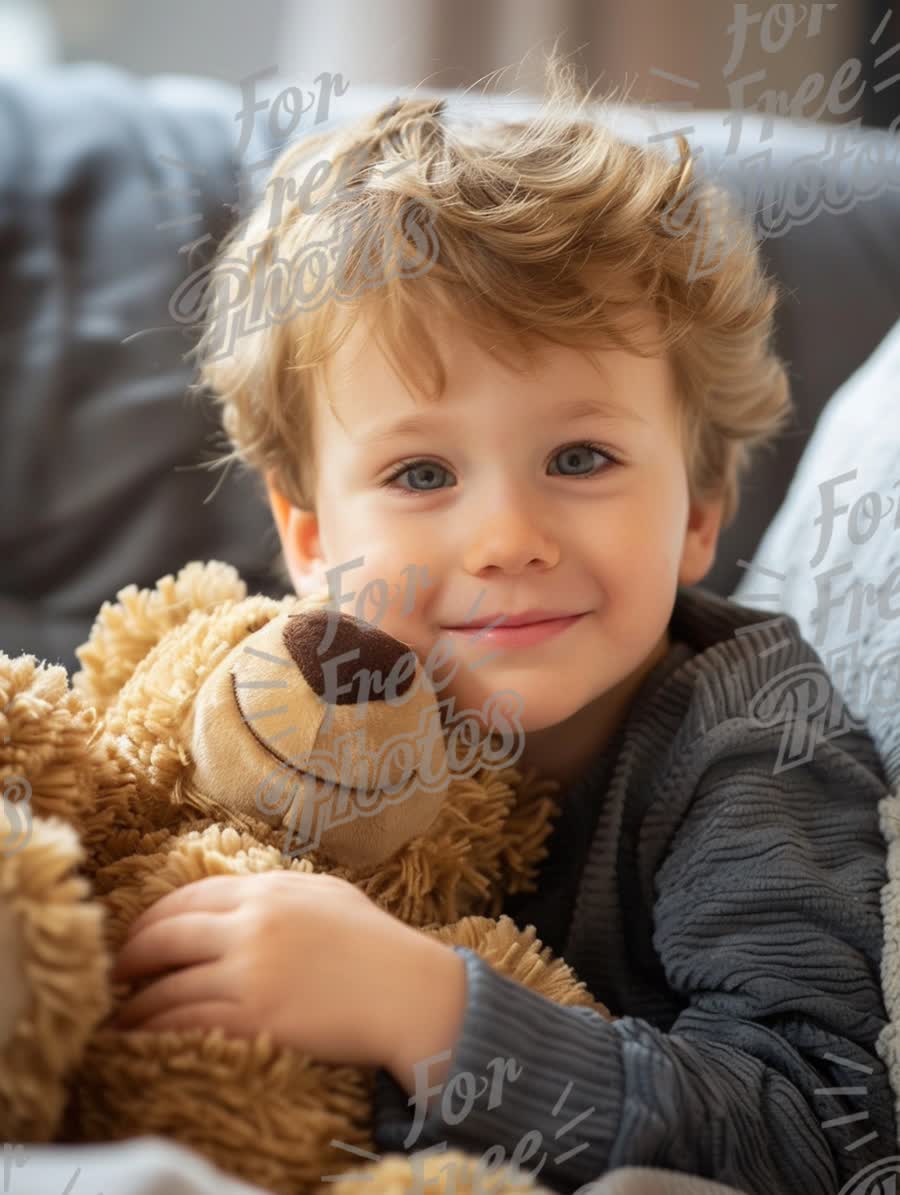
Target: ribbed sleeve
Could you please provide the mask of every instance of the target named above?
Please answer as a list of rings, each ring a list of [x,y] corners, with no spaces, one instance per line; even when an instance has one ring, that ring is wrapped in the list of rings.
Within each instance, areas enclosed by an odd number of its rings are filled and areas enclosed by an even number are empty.
[[[672,990],[687,1003],[666,1036],[633,1021],[626,1029],[635,1042],[665,1058],[665,1076],[649,1099],[636,1098],[630,1082],[624,1096],[633,1114],[628,1129],[647,1151],[662,1147],[672,1168],[697,1170],[752,1192],[835,1192],[864,1164],[897,1153],[888,1077],[874,1047],[886,1018],[879,984],[882,929],[879,892],[885,881],[885,850],[878,827],[877,807],[886,790],[865,737],[855,730],[817,745],[813,758],[778,771],[782,734],[734,718],[717,728],[723,759],[707,771],[656,880],[654,943]],[[691,1144],[674,1145],[662,1123]]]
[[[722,636],[643,695],[601,808],[565,954],[597,996],[623,1015],[611,1024],[589,1010],[560,1007],[496,973],[474,953],[464,949],[468,983],[466,1013],[441,1102],[413,1134],[415,1104],[385,1071],[376,1080],[376,1140],[383,1149],[423,1149],[443,1142],[479,1154],[499,1145],[507,1159],[531,1145],[523,1165],[549,1187],[567,1193],[621,1165],[651,1165],[714,1179],[755,1195],[832,1195],[867,1164],[896,1154],[896,1129],[888,1077],[874,1045],[886,1021],[879,980],[882,934],[880,891],[885,881],[885,848],[878,825],[878,803],[888,793],[883,770],[867,731],[848,717],[815,652],[789,618],[742,636]],[[493,1104],[487,1077],[507,1057],[522,1071]],[[473,1076],[478,1097],[465,1106],[466,1074]],[[724,601],[712,613],[727,622]]]
[[[440,1098],[426,1119],[416,1115],[415,1092],[411,1098],[386,1070],[377,1072],[375,1138],[381,1149],[402,1151],[443,1145],[464,1147],[479,1156],[498,1146],[543,1184],[565,1192],[588,1181],[605,1169],[619,1124],[619,1094],[623,1088],[621,1053],[609,1023],[589,1009],[561,1007],[495,972],[474,952],[457,946],[466,963],[468,996],[464,1023]],[[422,1070],[421,1087],[430,1086],[426,1067]],[[503,1071],[505,1060],[512,1060],[515,1069]],[[491,1087],[495,1074],[503,1081]]]

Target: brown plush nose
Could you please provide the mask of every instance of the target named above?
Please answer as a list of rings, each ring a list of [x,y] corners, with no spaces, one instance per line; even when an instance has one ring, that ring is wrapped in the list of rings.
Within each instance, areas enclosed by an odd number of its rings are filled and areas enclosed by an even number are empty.
[[[360,700],[385,700],[384,684],[363,686],[364,677],[380,673],[383,682],[400,659],[412,649],[373,625],[346,614],[337,615],[336,611],[316,610],[291,616],[284,625],[283,638],[287,650],[311,689],[324,701],[326,686],[323,664],[355,650],[357,654],[341,662],[328,671],[336,678],[337,704],[358,704]],[[415,672],[407,668],[391,691],[401,697],[413,683]],[[321,644],[328,642],[329,634],[332,638],[327,649],[320,653]],[[334,622],[336,618],[337,624],[332,633],[329,629],[329,621]]]

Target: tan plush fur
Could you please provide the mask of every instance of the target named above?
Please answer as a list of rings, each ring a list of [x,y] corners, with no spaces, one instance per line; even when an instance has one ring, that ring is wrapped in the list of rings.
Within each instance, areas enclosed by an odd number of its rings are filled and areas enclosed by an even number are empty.
[[[157,1133],[191,1147],[225,1170],[278,1195],[349,1195],[412,1190],[433,1174],[430,1191],[517,1193],[528,1184],[520,1171],[479,1171],[476,1159],[454,1149],[426,1159],[397,1154],[376,1161],[371,1122],[372,1071],[322,1063],[260,1035],[254,1040],[227,1037],[220,1031],[120,1031],[108,1019],[131,990],[109,980],[111,964],[136,916],[165,894],[202,877],[284,869],[333,873],[355,883],[386,911],[448,943],[468,945],[502,973],[559,1003],[589,1007],[608,1016],[566,964],[500,912],[504,893],[532,889],[555,817],[558,786],[510,767],[480,767],[468,776],[448,768],[443,737],[433,749],[447,779],[436,793],[419,786],[422,760],[394,766],[398,799],[337,824],[319,818],[314,845],[295,858],[284,853],[285,834],[309,811],[310,788],[286,796],[270,780],[296,771],[278,760],[277,736],[261,730],[276,700],[286,702],[293,721],[282,729],[289,761],[312,760],[313,744],[337,744],[358,711],[351,702],[334,707],[343,722],[328,728],[325,707],[284,649],[288,624],[299,634],[321,617],[327,594],[312,599],[252,597],[232,567],[215,561],[191,563],[150,590],[124,589],[99,612],[71,682],[61,667],[0,653],[0,819],[0,938],[4,977],[0,997],[0,1134],[9,1142],[106,1141]],[[348,756],[355,777],[368,767],[373,724],[380,740],[412,741],[437,699],[419,668],[413,698],[395,709],[384,703],[364,709],[369,742]],[[375,654],[405,647],[344,617],[342,633]],[[289,681],[264,695],[263,666]],[[15,786],[27,786],[29,825],[22,831],[23,801],[15,805]]]

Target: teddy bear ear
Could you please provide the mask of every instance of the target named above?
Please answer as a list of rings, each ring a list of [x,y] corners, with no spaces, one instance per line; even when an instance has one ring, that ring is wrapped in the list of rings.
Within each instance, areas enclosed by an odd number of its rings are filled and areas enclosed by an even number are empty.
[[[204,562],[193,561],[185,565],[175,577],[169,574],[159,579],[154,588],[139,588],[133,583],[118,591],[115,602],[105,601],[95,619],[88,640],[75,650],[82,667],[72,674],[71,686],[89,704],[103,712],[115,698],[141,661],[170,629],[185,622],[194,610],[210,608],[228,600],[241,601],[247,596],[246,585],[233,566],[216,560]]]

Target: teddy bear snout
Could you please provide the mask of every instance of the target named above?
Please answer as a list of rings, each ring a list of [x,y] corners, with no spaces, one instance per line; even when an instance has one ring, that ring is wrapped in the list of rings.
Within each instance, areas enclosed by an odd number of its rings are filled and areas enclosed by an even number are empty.
[[[387,696],[402,697],[408,692],[415,679],[416,665],[412,648],[371,624],[352,616],[332,610],[315,610],[288,617],[283,630],[283,641],[288,652],[311,690],[321,699],[339,705],[352,705],[382,700]],[[366,679],[374,676],[391,677],[392,683],[380,689],[369,685]],[[327,683],[325,666],[329,666]]]

